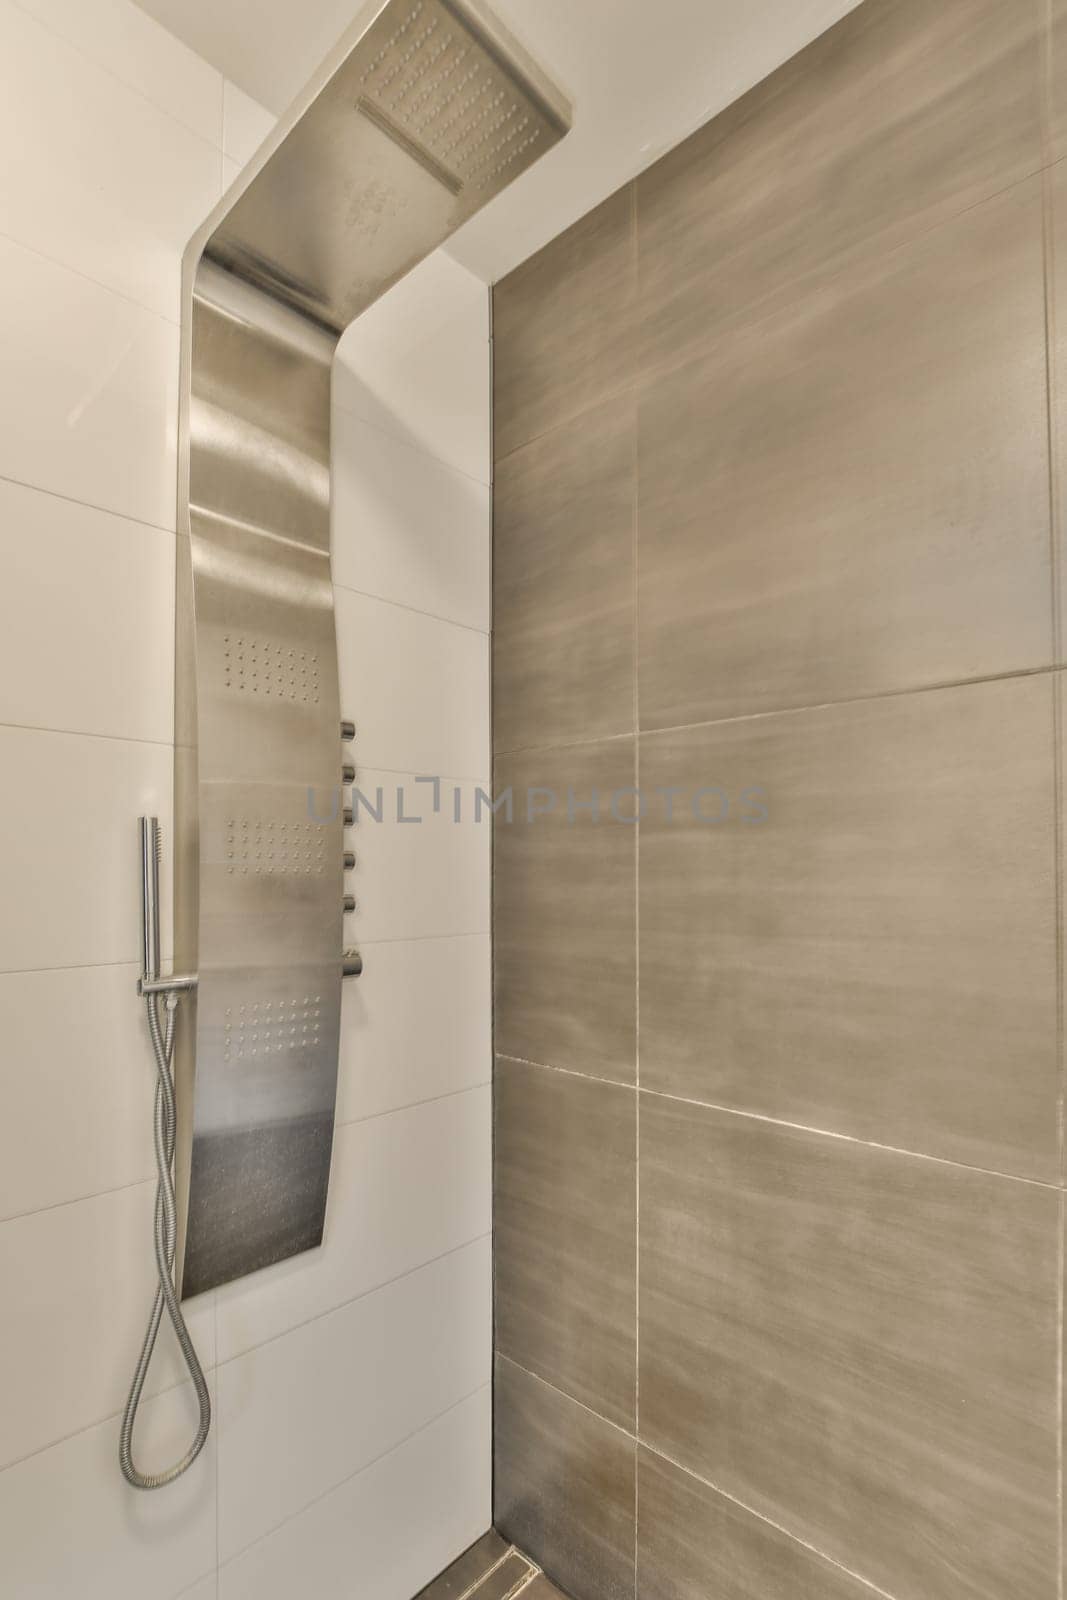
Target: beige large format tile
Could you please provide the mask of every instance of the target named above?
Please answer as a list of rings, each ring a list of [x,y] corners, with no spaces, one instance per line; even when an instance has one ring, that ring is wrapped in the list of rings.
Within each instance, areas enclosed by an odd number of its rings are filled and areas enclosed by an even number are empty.
[[[1042,156],[1043,0],[877,0],[859,7],[735,106],[699,131],[644,174],[637,182],[637,232],[644,363],[675,360],[759,305],[782,299],[865,252],[881,253],[1038,170]]]
[[[1056,1593],[1057,1491],[1058,1194],[1048,1188],[651,1096],[642,1096],[640,1397],[642,1439],[901,1600],[1052,1600]]]
[[[640,722],[653,728],[986,676],[1047,664],[1052,656],[1042,192],[1035,178],[904,248],[841,278],[643,391],[639,417],[638,607]]]
[[[643,788],[679,787],[671,822],[659,804],[641,831],[641,1081],[645,1087],[999,1170],[1058,1181],[1055,869],[1051,678],[1045,675],[646,736],[640,749]],[[766,822],[697,823],[688,797],[703,785],[722,785],[740,819],[738,796],[751,786],[764,789]],[[703,799],[708,816],[721,802]]]
[[[621,818],[633,813],[634,740],[627,739],[503,757],[496,764],[495,793],[498,804],[511,788],[514,808],[511,823],[499,812],[495,825],[494,920],[495,1040],[499,1053],[632,1083],[635,1076],[635,830],[632,823],[614,821],[612,802]],[[600,819],[594,821],[587,807],[596,800]]]
[[[1049,52],[1049,120],[1047,146],[1047,155],[1051,158],[1062,158],[1067,151],[1067,0],[1051,0],[1051,14]]]
[[[638,1450],[638,1600],[779,1600],[873,1600],[870,1587],[647,1448]]]
[[[495,1079],[494,1201],[496,1343],[500,1352],[592,1409],[632,1431],[635,1419],[636,1339],[636,1097],[632,1090],[541,1067],[498,1060]]]
[[[632,376],[634,299],[636,287],[632,188],[625,186],[496,285],[493,296],[494,377],[494,450],[497,460],[566,419],[572,418],[625,383]]]
[[[604,737],[634,730],[634,622],[633,553],[636,476],[634,400],[625,395],[588,412],[578,427],[561,426],[504,459],[497,468],[494,490],[494,629],[493,652],[494,740],[497,751]]]
[[[1054,480],[1058,579],[1059,627],[1058,653],[1060,662],[1067,660],[1067,497],[1067,162],[1067,158],[1054,166],[1048,176],[1051,217],[1052,249],[1050,253],[1051,279],[1050,285],[1053,380],[1052,429],[1057,472]],[[1067,0],[1058,9],[1059,19],[1060,52],[1056,59],[1061,63],[1058,78],[1064,106],[1064,147],[1067,151]]]
[[[634,1525],[635,1445],[631,1438],[498,1355],[496,1366],[494,1421],[494,1521],[499,1530],[536,1561],[577,1600],[632,1600],[634,1584]]]

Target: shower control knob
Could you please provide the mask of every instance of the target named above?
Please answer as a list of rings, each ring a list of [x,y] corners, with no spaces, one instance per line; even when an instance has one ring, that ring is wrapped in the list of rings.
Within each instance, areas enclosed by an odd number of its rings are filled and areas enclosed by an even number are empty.
[[[345,851],[343,858],[343,865],[346,872],[354,871],[356,866],[356,856],[354,851]]]
[[[356,780],[356,770],[354,765],[350,763],[345,763],[342,767],[342,783],[346,786],[352,786]]]
[[[340,725],[341,739],[346,742],[350,742],[354,740],[356,733],[356,728],[353,721],[343,720]]]
[[[343,952],[343,960],[342,973],[343,977],[358,977],[362,975],[363,969],[363,957],[358,951],[350,949]]]
[[[350,894],[345,894],[343,898],[343,909],[345,913],[353,913],[356,909],[356,900],[354,896]]]
[[[348,829],[354,825],[354,809],[350,805],[343,808],[343,826]]]

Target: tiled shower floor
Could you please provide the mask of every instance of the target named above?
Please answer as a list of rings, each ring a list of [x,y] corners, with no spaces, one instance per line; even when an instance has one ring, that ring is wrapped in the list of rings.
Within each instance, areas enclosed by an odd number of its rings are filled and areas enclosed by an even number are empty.
[[[521,1595],[523,1600],[566,1600],[562,1594],[535,1565],[494,1531],[490,1531],[417,1596],[415,1600],[508,1600]]]

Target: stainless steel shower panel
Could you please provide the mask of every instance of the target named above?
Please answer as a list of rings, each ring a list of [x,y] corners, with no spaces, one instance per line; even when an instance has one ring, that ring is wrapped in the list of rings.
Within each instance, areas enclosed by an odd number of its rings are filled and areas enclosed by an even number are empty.
[[[330,563],[330,384],[336,341],[348,322],[564,135],[570,120],[565,103],[495,22],[467,0],[390,0],[347,37],[264,147],[257,162],[191,243],[185,259],[179,504],[175,800],[175,959],[181,970],[198,973],[177,1055],[179,1280],[186,1297],[313,1247],[323,1235],[335,1105],[342,978],[362,970],[359,954],[343,950],[347,826],[342,783],[351,779],[342,742],[353,730],[341,721]]]

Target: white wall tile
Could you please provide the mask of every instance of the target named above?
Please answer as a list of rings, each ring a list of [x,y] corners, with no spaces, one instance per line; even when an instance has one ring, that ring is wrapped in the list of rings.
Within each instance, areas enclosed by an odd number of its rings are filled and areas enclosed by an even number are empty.
[[[0,856],[0,903],[10,911],[0,922],[0,972],[137,961],[140,949],[140,866],[137,820],[142,813],[160,816],[165,840],[170,840],[173,753],[170,747],[0,726],[0,835],[5,843]],[[162,927],[170,929],[169,871],[162,872]]]
[[[491,1391],[488,1386],[409,1441],[344,1484],[220,1570],[219,1600],[290,1600],[299,1593],[324,1600],[407,1600],[488,1529],[491,1519]]]
[[[0,1473],[3,1591],[16,1600],[173,1600],[215,1566],[215,1440],[210,1440],[189,1473],[161,1493],[143,1493],[126,1486],[118,1467],[118,1423],[114,1418]],[[195,1398],[189,1385],[143,1404],[142,1462],[149,1470],[167,1465],[187,1448],[196,1420]],[[68,1318],[69,1340],[77,1337],[76,1319]]]
[[[490,772],[489,641],[487,634],[339,587],[335,592],[341,697],[344,713],[357,723],[357,759],[371,768],[434,775],[446,774],[487,781]]]
[[[491,953],[488,933],[463,937],[390,942],[367,946],[362,977],[343,986],[338,1119],[344,1124],[490,1082],[491,1078]],[[0,986],[0,1031],[2,1027],[2,990]]]
[[[224,155],[240,167],[248,163],[276,124],[276,116],[241,90],[228,79],[224,87],[224,114],[222,147]]]
[[[47,493],[0,481],[0,722],[169,743],[173,736],[173,659],[175,539],[170,534]]]
[[[186,242],[218,199],[221,177],[219,147],[197,136],[15,5],[12,0],[0,0],[0,232],[173,320],[180,316],[180,261]]]
[[[491,1248],[487,1237],[223,1366],[218,1374],[220,1560],[226,1561],[491,1381]]]
[[[334,405],[393,434],[482,483],[490,484],[490,348],[488,340],[488,288],[439,250],[353,323],[340,342],[334,369]]]
[[[480,824],[473,821],[476,783],[460,783],[462,822],[453,821],[454,784],[441,782],[441,810],[434,814],[432,786],[416,783],[414,774],[400,775],[357,765],[356,824],[351,836],[358,863],[351,885],[357,900],[357,912],[346,920],[346,931],[360,943],[490,932],[490,815],[484,810]],[[397,822],[398,804],[406,817],[423,816],[420,823]],[[380,810],[383,821],[374,821],[367,807]]]
[[[221,146],[223,81],[222,75],[130,0],[15,0],[16,4],[107,71],[214,146]]]
[[[179,328],[84,277],[6,239],[0,238],[0,346],[3,350],[3,372],[0,384],[0,477],[30,484],[173,531],[176,514],[176,458]]]
[[[150,1179],[155,1170],[152,1143],[152,1109],[156,1075],[142,1002],[135,990],[140,965],[14,973],[0,976],[0,1038],[9,1067],[0,1086],[0,1220]]]
[[[490,1162],[490,1092],[487,1087],[336,1130],[324,1247],[219,1290],[217,1311],[220,1360],[227,1360],[488,1233],[491,1225]]]
[[[0,1281],[5,1285],[1,1343],[9,1372],[18,1373],[18,1381],[6,1385],[0,1417],[0,1467],[121,1411],[144,1333],[156,1283],[153,1247],[154,1183],[133,1187],[0,1223]],[[149,1395],[181,1381],[185,1371],[171,1328],[165,1318],[145,1390]],[[214,1364],[214,1311],[212,1295],[187,1303],[187,1320],[204,1368]]]
[[[408,443],[335,407],[333,420],[332,557],[334,580],[340,585],[487,632],[491,624],[492,509],[490,487],[438,461]]]

